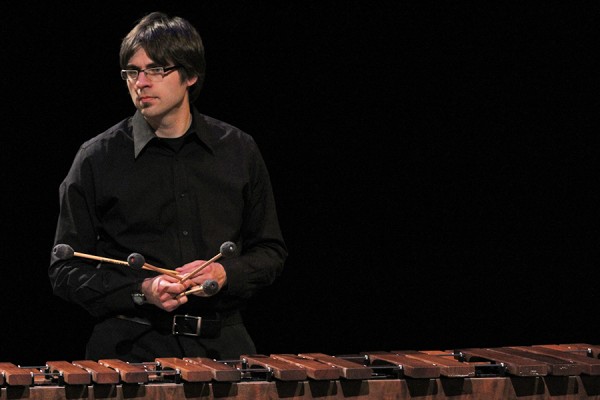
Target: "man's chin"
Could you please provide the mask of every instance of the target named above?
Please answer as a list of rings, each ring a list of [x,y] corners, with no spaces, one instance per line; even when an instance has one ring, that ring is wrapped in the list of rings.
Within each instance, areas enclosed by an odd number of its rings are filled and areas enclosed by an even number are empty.
[[[146,117],[151,117],[157,114],[155,112],[154,113],[152,107],[148,106],[140,106],[138,108],[142,115],[143,115]]]

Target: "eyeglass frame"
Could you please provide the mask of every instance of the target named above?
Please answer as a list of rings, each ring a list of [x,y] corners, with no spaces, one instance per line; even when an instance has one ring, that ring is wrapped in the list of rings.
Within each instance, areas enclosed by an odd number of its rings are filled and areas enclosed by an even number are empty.
[[[151,81],[160,81],[163,79],[167,72],[184,67],[181,65],[176,65],[168,67],[159,66],[155,67],[151,67],[144,69],[125,69],[121,70],[121,78],[126,81],[135,81],[139,78],[139,74],[142,72],[145,74],[147,79]],[[130,78],[128,74],[135,71],[136,75],[135,78]],[[154,80],[155,77],[161,77],[157,80]],[[150,75],[147,71],[151,71]]]

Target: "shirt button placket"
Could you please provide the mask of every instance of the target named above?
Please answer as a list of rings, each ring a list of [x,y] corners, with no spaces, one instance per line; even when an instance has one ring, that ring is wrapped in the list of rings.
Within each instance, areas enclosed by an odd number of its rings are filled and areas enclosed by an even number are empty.
[[[189,225],[191,221],[189,198],[187,194],[187,178],[185,172],[185,163],[177,154],[174,158],[174,188],[177,199],[177,212],[179,220],[179,235],[183,252],[183,259],[190,259],[193,255],[193,248],[192,237]]]

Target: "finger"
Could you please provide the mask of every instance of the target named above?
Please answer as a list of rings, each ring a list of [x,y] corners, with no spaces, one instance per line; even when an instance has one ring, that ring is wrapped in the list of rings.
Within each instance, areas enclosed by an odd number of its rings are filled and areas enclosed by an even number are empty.
[[[158,297],[159,297],[160,301],[164,303],[165,302],[170,300],[174,298],[180,293],[185,290],[181,284],[178,288],[171,288],[160,293]]]
[[[176,283],[178,284],[172,284],[165,288],[165,292],[163,293],[166,293],[170,295],[175,295],[180,293],[186,289],[186,286],[180,283]]]
[[[194,261],[183,265],[175,269],[178,272],[189,272],[195,269],[199,266],[203,264],[206,260],[196,260]]]
[[[180,282],[180,279],[178,277],[169,275],[163,275],[162,278],[163,280],[168,282],[171,283],[176,283]]]
[[[172,297],[162,302],[162,307],[167,311],[172,311],[176,309],[181,305],[185,304],[188,300],[187,297],[183,298],[174,298]]]

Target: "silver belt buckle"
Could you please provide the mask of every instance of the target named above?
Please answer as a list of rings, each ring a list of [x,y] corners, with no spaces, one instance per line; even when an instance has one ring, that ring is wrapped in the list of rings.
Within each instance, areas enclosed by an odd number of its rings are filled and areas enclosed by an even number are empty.
[[[201,317],[188,315],[175,315],[173,318],[172,330],[172,334],[176,335],[199,336],[201,328]]]

